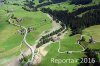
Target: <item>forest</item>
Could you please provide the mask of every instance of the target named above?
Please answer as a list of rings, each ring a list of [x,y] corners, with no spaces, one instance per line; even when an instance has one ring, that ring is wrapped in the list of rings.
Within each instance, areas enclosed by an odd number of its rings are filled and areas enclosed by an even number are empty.
[[[53,18],[56,18],[61,21],[65,24],[66,24],[66,26],[71,28],[72,32],[72,35],[79,34],[83,33],[82,32],[82,28],[83,29],[87,27],[100,24],[100,18],[99,20],[100,10],[100,5],[94,5],[96,6],[91,6],[79,8],[79,9],[75,11],[70,13],[67,11],[58,11],[54,10],[53,12],[50,8],[45,9],[47,8],[42,8],[41,11],[49,13],[51,15],[53,15]],[[80,15],[79,14],[83,13],[84,11],[84,14]]]

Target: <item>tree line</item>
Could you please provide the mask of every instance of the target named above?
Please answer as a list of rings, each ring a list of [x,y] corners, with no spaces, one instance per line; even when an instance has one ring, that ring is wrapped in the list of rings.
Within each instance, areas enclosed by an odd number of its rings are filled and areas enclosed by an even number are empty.
[[[30,11],[38,11],[36,10],[40,7],[46,6],[52,4],[63,2],[67,1],[69,0],[46,0],[46,3],[45,1],[44,3],[45,0],[38,0],[39,4],[37,5],[36,6],[34,0],[25,0],[24,3],[25,1],[24,6],[25,7],[21,7],[25,10]],[[15,3],[15,5],[16,5],[16,4]]]
[[[71,0],[71,4],[77,4],[75,5],[82,4],[88,4],[92,2],[94,0]]]
[[[86,49],[84,55],[85,53],[86,57],[83,57],[78,61],[82,63],[78,64],[78,66],[99,66],[100,64],[100,60],[99,60],[97,52],[94,51],[88,48]]]
[[[41,37],[36,47],[38,48],[39,47],[46,43],[50,42],[51,41],[55,42],[52,38],[52,36],[57,35],[57,37],[61,35],[62,32],[63,34],[66,30],[65,27],[63,27],[59,28],[59,29],[52,32],[46,35]]]

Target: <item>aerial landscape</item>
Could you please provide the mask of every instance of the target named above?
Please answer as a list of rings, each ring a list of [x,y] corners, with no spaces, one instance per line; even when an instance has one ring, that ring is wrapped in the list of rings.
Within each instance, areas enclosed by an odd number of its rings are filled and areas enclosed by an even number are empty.
[[[0,0],[0,66],[100,66],[100,0]]]

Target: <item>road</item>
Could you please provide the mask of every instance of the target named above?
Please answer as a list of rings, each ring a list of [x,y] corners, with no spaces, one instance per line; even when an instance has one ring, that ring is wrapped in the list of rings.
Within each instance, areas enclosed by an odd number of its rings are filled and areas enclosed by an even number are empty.
[[[31,61],[33,61],[35,56],[35,53],[34,52],[36,48],[36,44],[37,44],[41,36],[42,38],[42,35],[47,35],[42,33],[40,37],[36,40],[36,43],[32,46],[29,44],[28,43],[26,40],[26,37],[28,33],[27,28],[26,28],[23,26],[16,24],[11,21],[11,19],[9,19],[9,21],[12,25],[23,28],[25,31],[24,37],[22,41],[22,42],[26,44],[26,45],[29,49],[25,52],[23,52],[25,56],[27,56],[31,54],[32,52],[32,57]],[[6,66],[20,66],[20,64],[19,59],[23,58],[22,54],[21,54],[16,58],[12,59],[11,61],[6,64]],[[54,31],[60,28],[62,26],[60,24],[55,22],[49,14],[46,14],[48,18],[50,18],[52,21],[52,27],[49,32],[50,34],[53,30]],[[38,52],[42,55],[40,56],[45,56],[47,52],[44,50],[47,46],[51,44],[51,42],[48,43],[44,45],[39,48],[40,51]],[[40,59],[39,58],[39,60],[40,60]],[[36,62],[35,61],[35,63],[36,63]]]
[[[40,47],[39,48],[39,52],[36,56],[34,52],[36,48],[36,46],[39,40],[42,36],[47,35],[47,34],[52,32],[62,27],[61,26],[61,25],[55,21],[53,19],[49,14],[46,14],[48,18],[50,18],[52,21],[52,27],[48,33],[46,33],[42,32],[40,36],[36,41],[36,44],[32,45],[34,46],[30,46],[30,44],[28,44],[27,40],[26,42],[26,37],[28,33],[27,30],[28,29],[23,26],[16,24],[15,25],[12,21],[11,25],[12,23],[14,25],[22,28],[26,30],[25,31],[24,37],[22,42],[24,42],[29,49],[25,52],[24,53],[25,56],[27,56],[31,54],[32,52],[32,57],[31,61],[33,61],[33,59],[35,64],[40,63],[43,57],[44,56],[49,52],[44,49],[52,43],[52,42],[47,43],[43,45]],[[19,66],[20,64],[19,59],[23,58],[24,57],[20,54],[18,57],[13,59],[12,61],[8,62],[6,66]],[[59,53],[63,53],[70,52],[68,53],[77,52],[81,52],[84,50],[80,51],[66,51],[62,52],[60,51],[61,47],[60,49],[60,42],[59,45],[58,51]],[[63,33],[60,37],[60,39],[62,39],[66,33]],[[34,59],[35,59],[35,60],[34,61]]]
[[[32,62],[34,60],[35,52],[34,52],[36,48],[35,47],[33,48],[26,40],[27,35],[28,33],[27,28],[26,28],[23,26],[16,24],[12,21],[11,22],[11,17],[9,20],[10,24],[14,25],[15,26],[20,27],[25,30],[24,39],[23,37],[22,43],[24,43],[30,50],[30,51],[28,50],[25,54],[27,57],[29,54],[32,54],[32,57],[30,62]],[[19,60],[20,59],[24,57],[21,55],[20,56],[19,55],[17,59],[13,59],[15,60],[10,63],[9,62],[7,66],[20,66],[18,64],[20,63]],[[31,53],[29,52],[31,51]]]

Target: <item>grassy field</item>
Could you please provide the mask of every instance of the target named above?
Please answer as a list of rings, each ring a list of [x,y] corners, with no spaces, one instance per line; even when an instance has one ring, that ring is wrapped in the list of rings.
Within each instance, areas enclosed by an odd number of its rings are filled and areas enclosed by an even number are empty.
[[[93,50],[100,50],[100,29],[99,31],[100,25],[94,25],[96,26],[92,26],[83,30],[83,34],[87,36],[85,36],[88,42],[89,38],[89,36],[93,36],[93,37],[96,42],[97,43],[92,44],[88,43],[88,47]],[[100,59],[100,54],[98,54],[98,58]]]
[[[70,66],[76,66],[80,63],[79,62],[75,63],[58,63],[60,64],[56,63],[52,63],[51,60],[52,58],[57,59],[70,59],[68,58],[73,59],[74,58],[78,59],[84,57],[85,57],[84,53],[76,53],[68,54],[66,53],[62,54],[58,53],[58,51],[59,43],[54,43],[50,45],[47,49],[49,53],[45,56],[47,57],[44,57],[42,63],[38,66],[47,66],[45,65],[52,66],[56,66],[54,65],[59,66],[67,66],[65,65]],[[95,49],[99,50],[100,48],[99,43],[100,45],[100,42],[96,42],[95,44],[90,44],[88,43],[89,37],[91,34],[94,38],[94,39],[99,41],[100,33],[99,29],[97,28],[100,28],[100,25],[94,25],[96,26],[92,26],[83,30],[83,34],[85,35],[86,41],[87,41],[84,45],[88,46],[89,48],[95,50],[93,49],[97,50]],[[75,44],[78,39],[79,39],[80,35],[77,35],[69,37],[67,34],[63,40],[61,40],[61,51],[67,51],[71,50],[72,51],[77,50],[75,51],[82,50],[82,49],[79,45]],[[100,58],[100,54],[99,53],[98,58]]]
[[[3,60],[6,59],[11,60],[11,58],[16,56],[19,55],[20,52],[19,51],[20,47],[19,46],[22,40],[23,36],[18,33],[17,30],[21,29],[20,28],[9,24],[7,21],[9,17],[6,15],[8,15],[10,14],[5,11],[6,10],[13,10],[12,14],[13,13],[15,17],[20,18],[24,19],[23,20],[20,24],[26,27],[33,27],[37,30],[35,30],[28,34],[27,38],[28,44],[29,42],[32,46],[37,38],[38,39],[40,33],[42,33],[42,32],[51,28],[51,20],[46,16],[47,15],[39,11],[35,12],[30,12],[23,10],[21,6],[11,5],[2,5],[4,6],[0,7],[0,39],[1,37],[0,42],[0,61],[2,61],[1,64],[5,63],[7,61]],[[60,9],[65,9],[63,8],[65,5],[69,5],[65,3],[66,4],[62,3],[60,7],[63,7]],[[74,8],[74,5],[70,6],[71,7],[72,7],[70,11]],[[37,0],[36,2],[35,0],[36,4],[38,4]],[[49,6],[52,7],[52,6],[53,5]],[[65,7],[69,7],[69,6],[67,6]],[[54,9],[56,8],[54,7],[53,7]],[[21,48],[26,48],[24,47],[23,47]]]
[[[60,64],[51,62],[51,60],[52,58],[57,59],[62,59],[60,60],[67,59],[78,59],[84,56],[84,54],[82,53],[76,53],[68,54],[66,53],[62,54],[58,53],[58,43],[54,43],[52,44],[47,48],[49,48],[48,51],[49,52],[46,56],[46,57],[43,58],[42,63],[38,66],[48,66],[46,65],[51,66],[56,66],[54,65],[59,66],[67,66],[65,65],[70,66],[76,66],[80,63],[78,61],[74,63],[68,63],[70,62],[64,63],[58,63]],[[70,45],[69,43],[68,49],[69,48],[72,48],[74,50]],[[61,48],[64,49],[66,48]],[[69,47],[69,46],[70,46],[71,47]]]
[[[89,47],[90,48],[94,50],[99,50],[100,48],[100,42],[98,42],[94,44],[90,44]]]
[[[20,18],[21,18],[24,20],[20,23],[19,24],[26,27],[33,27],[36,29],[34,30],[27,35],[27,40],[29,44],[34,45],[35,41],[39,38],[40,35],[43,31],[48,30],[52,27],[51,20],[47,17],[45,13],[43,13],[40,11],[34,12],[30,12],[23,10],[21,6],[11,5],[2,5],[4,6],[0,6],[0,66],[6,62],[10,60],[14,57],[18,56],[20,52],[19,53],[20,46],[19,46],[23,38],[23,36],[18,33],[17,30],[21,29],[21,28],[14,26],[8,23],[7,21],[9,17],[6,15],[10,15],[4,10],[10,10],[14,9],[13,10],[12,14],[13,13],[15,17]],[[44,57],[43,58],[42,63],[38,66],[48,66],[46,65],[51,66],[76,66],[80,63],[79,62],[71,63],[63,63],[57,64],[59,63],[53,63],[51,62],[51,58],[60,59],[77,59],[81,58],[85,56],[84,53],[76,53],[68,54],[66,53],[62,54],[58,53],[59,43],[57,42],[52,44],[46,48],[48,50],[48,54]],[[61,40],[61,51],[80,51],[83,49],[76,43],[77,41],[80,37],[80,35],[70,36],[68,35],[70,34],[67,34],[63,37],[65,38]],[[89,36],[91,36],[91,34],[96,41],[100,41],[100,29],[99,31],[100,25],[94,25],[96,26],[89,27],[83,30],[83,35],[84,33],[87,43],[89,39]],[[69,5],[69,3],[63,2],[62,3],[54,4],[46,6],[45,7],[45,8],[49,8],[48,7],[52,9],[53,10],[69,10],[67,11],[71,12],[76,9],[77,9],[77,6],[73,4]],[[100,42],[98,42],[94,44],[89,44],[89,48],[94,49],[100,49],[100,45],[99,47]],[[35,0],[35,5],[38,5],[39,4],[37,0]],[[22,48],[22,49],[26,49],[24,45]],[[100,56],[100,55],[98,56],[99,58]]]
[[[19,48],[20,50],[19,46],[22,40],[23,36],[18,33],[17,30],[18,30],[21,28],[11,25],[7,22],[8,18],[7,14],[5,10],[9,9],[13,9],[14,10],[13,12],[14,16],[18,18],[22,18],[23,20],[20,24],[26,27],[33,27],[37,30],[35,30],[28,34],[27,39],[28,43],[29,42],[32,46],[37,38],[38,40],[39,35],[44,31],[50,29],[52,27],[51,20],[46,16],[47,15],[39,11],[37,12],[28,12],[22,9],[23,8],[19,6],[9,5],[5,5],[1,7],[0,6],[0,61],[4,62],[1,60],[3,58],[7,59],[5,58],[7,57],[16,56],[16,53],[18,56],[19,52]],[[47,21],[44,21],[45,20]]]
[[[53,10],[69,10],[67,11],[72,12],[76,7],[74,4],[70,5],[68,4],[70,3],[64,2],[61,3],[48,5],[44,7],[47,8],[49,8]]]
[[[81,51],[82,49],[82,47],[79,47],[81,46],[77,44],[77,40],[79,39],[79,35],[71,36],[68,35],[70,34],[66,34],[64,39],[62,39],[60,43],[61,43],[61,51]]]
[[[79,63],[79,61],[75,62],[76,63],[68,63],[70,62],[64,63],[55,63],[51,62],[51,60],[52,58],[57,59],[62,59],[60,60],[67,59],[78,59],[79,60],[80,57],[81,59],[84,55],[85,57],[84,53],[74,53],[70,54],[64,53],[62,54],[58,53],[59,43],[60,42],[55,42],[57,43],[54,43],[50,45],[46,48],[48,51],[48,55],[47,53],[46,57],[43,58],[42,63],[41,62],[39,66],[48,66],[46,65],[51,66],[56,66],[54,65],[59,66],[67,66],[65,65],[70,66],[77,66]],[[65,38],[61,40],[61,47],[60,51],[64,52],[65,51],[81,51],[82,49],[78,44],[74,44],[76,43],[79,36],[80,35],[71,36],[73,37],[67,36],[70,34],[67,34],[63,37]]]
[[[100,29],[99,31],[100,25],[94,25],[96,26],[92,26],[83,30],[83,34],[84,34],[88,36],[93,36],[93,37],[96,41],[100,41]]]

